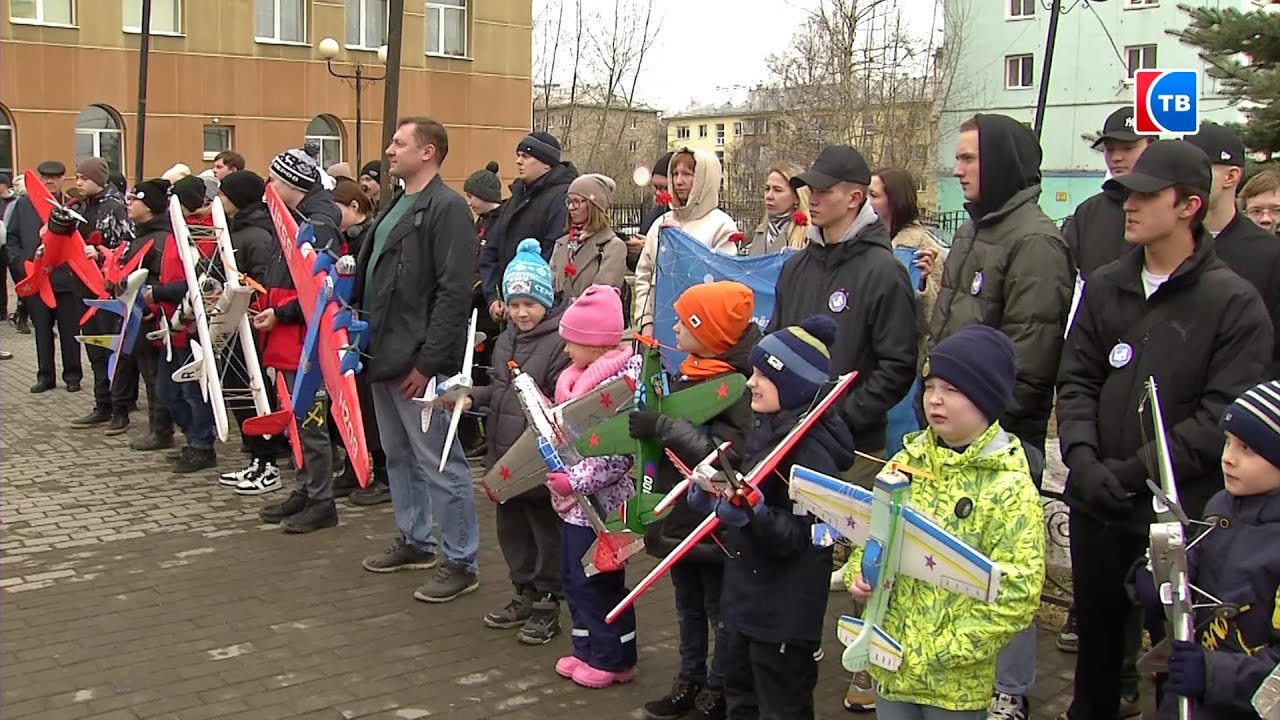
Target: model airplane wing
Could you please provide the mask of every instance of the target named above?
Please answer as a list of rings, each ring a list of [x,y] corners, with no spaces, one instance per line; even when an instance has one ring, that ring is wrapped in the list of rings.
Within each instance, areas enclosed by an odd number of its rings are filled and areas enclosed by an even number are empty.
[[[793,465],[788,488],[796,514],[810,513],[834,529],[841,536],[855,545],[864,546],[870,531],[873,496],[870,491],[799,465]]]
[[[632,406],[635,384],[631,379],[625,376],[621,376],[580,397],[556,407],[555,411],[561,416],[562,425],[575,435],[579,436],[599,423],[620,413],[624,413]],[[584,442],[588,447],[592,447],[590,439],[579,438],[579,444]],[[633,448],[629,448],[624,454],[628,454]],[[624,415],[623,429],[626,428]]]
[[[891,671],[897,671],[902,661],[902,646],[878,626],[873,626],[869,649],[869,662]],[[863,632],[865,625],[862,619],[850,616],[841,616],[838,622],[837,629],[838,639],[847,646],[853,644]]]
[[[950,533],[930,517],[908,505],[902,509],[902,541],[898,572],[948,590],[987,602],[994,602],[998,596],[1001,574],[999,566],[974,548]]]
[[[527,428],[513,445],[494,465],[482,480],[482,484],[490,498],[497,502],[504,502],[544,483],[547,471],[544,458],[540,452],[537,433]]]

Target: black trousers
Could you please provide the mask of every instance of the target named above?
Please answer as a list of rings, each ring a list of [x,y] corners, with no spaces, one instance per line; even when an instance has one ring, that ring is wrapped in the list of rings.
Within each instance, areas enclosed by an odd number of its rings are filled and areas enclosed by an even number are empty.
[[[156,392],[160,354],[164,352],[143,336],[135,344],[133,352],[120,358],[115,379],[111,385],[113,413],[127,416],[127,407],[139,398],[139,381],[145,388],[150,434],[161,438],[173,436],[174,430],[173,422],[166,405],[160,401]]]
[[[509,578],[517,593],[543,595],[550,593],[559,598],[563,594],[561,582],[561,522],[545,492],[534,492],[530,498],[516,497],[496,506],[496,526],[498,541],[509,570]]]
[[[1069,525],[1073,585],[1079,643],[1074,680],[1074,698],[1068,710],[1069,720],[1115,720],[1121,696],[1121,675],[1128,637],[1133,631],[1134,607],[1125,589],[1125,581],[1130,569],[1146,549],[1149,540],[1143,535],[1106,524],[1079,510],[1070,514]]]
[[[57,372],[54,351],[55,328],[61,351],[62,379],[66,385],[80,384],[83,378],[80,343],[75,339],[79,331],[79,320],[86,308],[76,292],[55,293],[56,308],[48,308],[38,296],[30,297],[27,306],[34,329],[38,363],[37,382],[54,384]]]
[[[818,676],[817,664],[813,656],[817,648],[759,642],[737,632],[729,631],[727,637],[725,696],[728,720],[811,720],[815,717],[814,694]]]
[[[102,414],[112,414],[113,410],[124,411],[124,406],[117,408],[113,407],[112,383],[108,368],[110,363],[111,351],[95,345],[85,345],[85,351],[93,372],[93,390],[95,411]],[[84,335],[103,335],[120,333],[121,323],[118,317],[106,311],[99,311],[81,328]],[[136,378],[133,382],[133,398],[137,397]],[[81,308],[88,308],[81,301]]]

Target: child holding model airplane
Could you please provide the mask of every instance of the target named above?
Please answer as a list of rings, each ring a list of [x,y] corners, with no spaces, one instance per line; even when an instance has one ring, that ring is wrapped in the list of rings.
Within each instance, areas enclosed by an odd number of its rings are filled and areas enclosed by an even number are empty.
[[[613,623],[606,623],[605,614],[627,595],[624,569],[587,576],[581,560],[598,539],[586,512],[578,506],[578,498],[594,504],[600,517],[607,517],[636,492],[630,473],[633,458],[620,455],[585,458],[562,471],[546,473],[552,502],[561,519],[561,580],[573,622],[572,654],[558,659],[555,672],[585,687],[600,688],[634,679],[637,659],[635,612],[630,609]],[[559,404],[590,393],[593,389],[623,375],[636,381],[641,361],[629,345],[622,345],[624,323],[620,292],[612,286],[592,285],[561,315],[559,331],[571,362],[556,381],[555,402]]]
[[[752,491],[747,497],[714,497],[691,482],[687,497],[691,506],[717,515],[724,530],[724,544],[732,559],[724,563],[723,614],[726,647],[715,649],[726,656],[725,699],[729,717],[800,720],[814,718],[814,692],[818,675],[815,653],[821,644],[833,550],[812,544],[812,516],[793,514],[786,484],[776,476],[762,481],[762,491]],[[827,316],[817,316],[767,335],[749,352],[753,372],[748,384],[750,406],[756,415],[743,445],[748,468],[774,448],[804,416],[827,384],[831,363],[829,347],[837,333],[835,323]],[[821,416],[774,470],[786,477],[793,462],[802,462],[837,477],[853,464],[852,434],[839,413],[829,412]]]
[[[998,597],[990,604],[901,573],[896,577],[880,628],[901,645],[901,664],[895,673],[873,665],[870,671],[876,682],[876,713],[881,720],[919,720],[926,711],[946,710],[955,718],[985,719],[995,680],[997,653],[1034,618],[1043,584],[1045,535],[1042,508],[1019,440],[1002,429],[997,419],[1013,396],[1015,377],[1014,347],[1006,335],[988,326],[971,325],[938,344],[923,365],[924,407],[929,429],[907,436],[904,447],[890,462],[925,471],[911,481],[910,506],[934,519],[943,529],[999,565]],[[854,598],[865,603],[873,592],[859,572],[862,550],[856,549],[846,571],[846,581]]]
[[[551,270],[536,239],[524,239],[503,275],[502,288],[508,321],[506,329],[497,337],[492,358],[489,384],[473,388],[464,402],[465,407],[486,408],[487,466],[492,468],[523,434],[528,423],[512,380],[511,361],[535,382],[544,395],[553,396],[557,379],[571,362],[565,352],[565,342],[558,333],[563,306],[555,306]],[[486,613],[483,621],[490,627],[502,629],[521,628],[516,637],[522,644],[543,645],[559,633],[560,597],[561,527],[545,486],[537,486],[496,506],[497,537],[516,593],[506,607]]]
[[[671,569],[680,633],[680,669],[669,693],[643,706],[647,720],[673,720],[677,718],[724,718],[724,679],[727,647],[721,623],[721,599],[725,565],[723,550],[708,537]],[[675,327],[677,349],[689,353],[668,385],[672,393],[734,373],[750,374],[749,354],[761,339],[761,332],[752,321],[755,300],[749,287],[738,282],[722,281],[695,285],[684,292],[673,304],[679,320]],[[744,394],[731,406],[701,426],[648,409],[630,414],[629,422],[630,436],[640,440],[655,439],[689,466],[695,465],[722,442],[730,442],[735,454],[740,452],[752,421],[749,395]],[[710,512],[694,510],[682,497],[660,518],[645,529],[646,552],[656,557],[666,557]],[[664,458],[658,467],[655,490],[666,493],[684,478],[670,460]],[[715,637],[714,652],[708,668],[708,654],[712,633]]]

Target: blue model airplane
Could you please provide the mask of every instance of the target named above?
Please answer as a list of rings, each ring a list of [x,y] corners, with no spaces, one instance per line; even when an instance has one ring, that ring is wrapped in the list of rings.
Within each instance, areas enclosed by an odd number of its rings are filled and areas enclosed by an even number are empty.
[[[118,361],[121,355],[131,353],[138,336],[145,309],[141,297],[141,291],[148,277],[148,270],[138,268],[127,277],[123,291],[118,298],[107,299],[85,298],[84,303],[90,307],[114,313],[123,319],[120,334],[80,335],[76,338],[83,344],[106,348],[110,353],[108,368],[109,377],[113,380],[118,366]]]

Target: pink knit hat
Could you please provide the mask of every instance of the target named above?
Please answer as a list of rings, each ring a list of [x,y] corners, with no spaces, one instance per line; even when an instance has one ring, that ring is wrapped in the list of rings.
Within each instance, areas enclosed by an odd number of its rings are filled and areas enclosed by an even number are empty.
[[[624,326],[622,307],[619,289],[610,285],[593,284],[584,291],[564,312],[560,320],[559,333],[567,341],[590,347],[611,347],[621,343]]]

